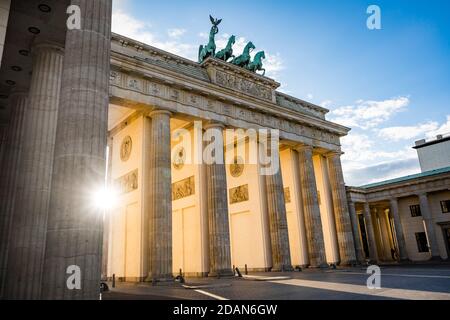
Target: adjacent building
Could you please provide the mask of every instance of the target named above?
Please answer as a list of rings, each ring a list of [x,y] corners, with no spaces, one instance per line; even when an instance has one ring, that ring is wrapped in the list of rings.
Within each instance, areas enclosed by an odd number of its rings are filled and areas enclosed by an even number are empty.
[[[422,171],[421,173],[359,187],[347,187],[350,211],[356,224],[355,232],[356,246],[363,250],[359,253],[369,260],[381,262],[406,261],[448,260],[450,255],[450,137],[441,135],[429,141],[423,140],[416,142],[415,149],[417,150]]]

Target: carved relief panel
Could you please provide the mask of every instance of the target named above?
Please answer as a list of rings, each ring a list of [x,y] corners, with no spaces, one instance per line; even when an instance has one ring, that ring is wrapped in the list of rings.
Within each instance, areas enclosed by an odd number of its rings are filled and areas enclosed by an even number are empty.
[[[233,188],[232,187],[229,191],[230,204],[234,204],[244,202],[249,200],[249,196],[248,185],[243,185]]]
[[[172,200],[175,201],[184,198],[188,197],[195,194],[195,177],[193,176],[177,182],[176,182],[172,184]]]

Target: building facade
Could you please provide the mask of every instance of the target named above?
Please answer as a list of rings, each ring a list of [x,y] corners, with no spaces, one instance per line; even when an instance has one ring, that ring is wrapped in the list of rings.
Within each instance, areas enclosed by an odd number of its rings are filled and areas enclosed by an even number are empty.
[[[127,281],[142,281],[148,278],[152,258],[148,244],[153,232],[157,232],[156,238],[161,240],[163,229],[168,227],[170,233],[163,241],[171,244],[171,261],[165,261],[169,273],[202,276],[216,273],[215,259],[225,266],[228,274],[232,265],[252,271],[289,270],[296,266],[324,266],[330,263],[348,265],[356,262],[351,225],[346,200],[340,157],[340,137],[347,134],[348,129],[325,120],[327,110],[276,91],[279,84],[274,81],[221,61],[211,58],[199,64],[118,35],[113,35],[111,67],[109,132],[111,156],[110,178],[112,186],[119,186],[119,203],[108,215],[108,244],[105,248],[104,275],[109,278],[114,275]],[[251,163],[242,158],[242,163],[232,163],[236,155],[225,152],[223,158],[232,160],[210,169],[208,165],[195,163],[186,149],[197,148],[202,144],[202,130],[215,127],[224,147],[240,143],[245,151],[262,147],[250,139],[247,130],[278,129],[280,134],[280,143],[276,150],[281,169],[276,175],[260,175],[261,160]],[[160,181],[150,175],[154,170],[156,151],[162,152],[161,165],[170,179]],[[147,230],[149,217],[160,212],[167,212],[155,231]],[[226,259],[214,256],[215,240],[226,246]],[[243,136],[230,139],[227,134],[228,129],[245,131]],[[163,121],[161,131],[154,132],[152,115]],[[221,228],[219,237],[211,230],[219,217]],[[173,138],[181,128],[187,137]],[[188,140],[189,146],[178,146],[180,140]],[[203,127],[198,132],[198,123]]]
[[[431,141],[422,140],[417,142],[414,148],[418,150],[419,159],[422,169],[421,173],[359,187],[348,187],[347,191],[349,202],[350,213],[354,222],[354,231],[356,242],[356,247],[361,249],[360,255],[374,262],[414,261],[418,262],[430,260],[449,260],[450,254],[450,170],[447,156],[450,151],[448,139],[439,136]]]
[[[1,174],[0,256],[2,297],[12,299],[96,299],[102,270],[105,277],[115,276],[128,281],[159,281],[171,278],[180,271],[191,276],[231,276],[233,265],[256,271],[290,271],[296,266],[324,267],[329,263],[348,265],[356,263],[355,247],[340,159],[340,138],[348,133],[349,129],[325,120],[328,110],[277,91],[279,84],[271,79],[211,57],[199,64],[118,35],[111,35],[111,1],[29,1],[13,0],[10,5],[0,76],[2,133]],[[115,204],[105,212],[92,204],[92,194],[106,185],[117,191]],[[189,145],[202,154],[205,150],[205,140],[214,147],[214,161],[210,163],[190,161]],[[69,5],[80,7],[82,28],[67,29],[66,21]],[[66,283],[69,270],[80,270],[82,290],[71,290]],[[230,151],[241,147],[257,155],[251,163]],[[266,151],[280,169],[264,175]],[[268,151],[260,132],[266,132],[276,147]],[[245,135],[228,136],[230,129]],[[259,133],[254,140],[251,132]]]
[[[424,139],[416,142],[414,147],[417,151],[422,172],[426,172],[429,171],[443,168],[450,167],[450,134],[445,135],[439,135],[434,139],[428,141]]]

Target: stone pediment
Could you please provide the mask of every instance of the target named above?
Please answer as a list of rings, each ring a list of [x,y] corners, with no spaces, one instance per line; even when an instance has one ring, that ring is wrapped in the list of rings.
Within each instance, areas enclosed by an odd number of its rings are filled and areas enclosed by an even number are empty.
[[[240,93],[271,102],[276,104],[276,90],[280,85],[279,83],[271,79],[249,71],[239,67],[214,58],[209,57],[200,65],[206,69],[211,81],[211,82],[222,87],[236,91]]]

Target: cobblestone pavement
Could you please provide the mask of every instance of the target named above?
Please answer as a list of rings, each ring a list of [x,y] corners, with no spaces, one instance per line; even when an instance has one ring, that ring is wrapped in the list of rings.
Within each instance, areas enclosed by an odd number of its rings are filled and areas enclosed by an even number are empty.
[[[441,266],[395,266],[381,267],[381,289],[367,289],[367,280],[369,276],[364,268],[355,268],[331,270],[305,270],[301,272],[283,273],[252,273],[249,278],[233,278],[215,279],[211,278],[193,279],[186,279],[186,288],[179,284],[159,284],[155,286],[144,284],[128,284],[118,283],[116,288],[103,295],[103,299],[130,299],[161,300],[172,299],[179,300],[273,300],[339,300],[356,299],[360,300],[385,299],[417,299],[450,300],[450,265]]]

